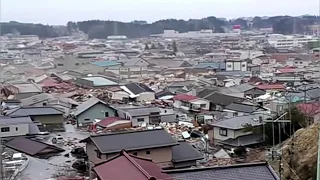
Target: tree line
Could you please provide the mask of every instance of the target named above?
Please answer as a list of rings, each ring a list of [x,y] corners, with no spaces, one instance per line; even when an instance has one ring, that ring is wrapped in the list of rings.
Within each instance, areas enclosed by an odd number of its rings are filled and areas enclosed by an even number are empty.
[[[255,17],[250,21],[242,19],[226,20],[212,16],[206,18],[185,20],[169,19],[157,21],[149,24],[143,21],[124,22],[114,21],[93,20],[76,22],[68,22],[64,30],[61,30],[61,27],[58,28],[54,26],[39,24],[13,22],[1,23],[2,27],[2,31],[1,34],[13,34],[17,33],[23,35],[37,35],[41,38],[46,38],[69,35],[73,32],[81,31],[88,34],[89,38],[98,38],[104,39],[112,35],[124,35],[130,38],[135,38],[146,37],[155,34],[161,34],[165,30],[175,30],[181,33],[192,31],[198,31],[202,29],[211,29],[222,34],[226,29],[230,29],[234,25],[241,25],[242,29],[246,30],[250,29],[269,28],[273,28],[274,33],[287,34],[304,34],[312,32],[309,27],[311,25],[317,24],[320,20],[319,16],[303,16],[299,17],[281,16],[276,16],[267,18],[259,17]]]

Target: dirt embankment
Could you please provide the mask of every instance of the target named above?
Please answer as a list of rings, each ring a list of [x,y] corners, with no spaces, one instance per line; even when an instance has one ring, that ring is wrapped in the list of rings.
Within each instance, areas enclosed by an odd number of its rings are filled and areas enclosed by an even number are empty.
[[[282,179],[291,180],[311,180],[315,179],[316,175],[317,162],[318,140],[318,131],[320,123],[316,123],[308,127],[297,131],[292,138],[291,138],[283,145],[282,152],[282,160],[283,166],[282,173]]]

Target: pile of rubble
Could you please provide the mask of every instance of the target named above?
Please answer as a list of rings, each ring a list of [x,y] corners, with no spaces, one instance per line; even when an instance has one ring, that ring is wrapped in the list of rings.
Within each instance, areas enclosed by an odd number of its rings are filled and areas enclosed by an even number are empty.
[[[283,146],[282,151],[282,158],[283,168],[282,175],[283,179],[302,180],[310,180],[315,179],[317,167],[317,162],[318,140],[318,130],[320,123],[315,123],[309,127],[299,130],[294,134],[293,138],[289,139]]]

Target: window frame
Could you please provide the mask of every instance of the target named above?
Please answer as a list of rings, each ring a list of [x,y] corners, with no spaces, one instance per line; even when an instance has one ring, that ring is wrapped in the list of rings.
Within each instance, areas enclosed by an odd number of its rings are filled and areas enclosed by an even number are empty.
[[[145,122],[145,119],[144,118],[137,118],[137,121],[138,123]],[[142,119],[142,121],[140,120]]]
[[[1,129],[1,132],[10,132],[10,127],[1,127],[0,131]]]
[[[219,128],[219,135],[222,136],[228,136],[228,132],[227,129],[223,128]],[[223,133],[224,132],[226,133]]]

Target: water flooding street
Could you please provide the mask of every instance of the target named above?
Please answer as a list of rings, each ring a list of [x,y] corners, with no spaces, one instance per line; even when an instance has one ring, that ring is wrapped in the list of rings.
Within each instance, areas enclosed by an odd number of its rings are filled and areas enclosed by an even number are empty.
[[[63,152],[58,156],[51,157],[50,159],[39,159],[31,157],[29,163],[27,167],[22,173],[19,179],[20,180],[45,180],[53,177],[51,176],[57,173],[59,170],[64,169],[64,166],[69,166],[70,168],[75,159],[72,156],[66,157],[64,155],[70,152],[72,148],[73,147],[67,146],[59,146],[66,150],[67,151]],[[66,132],[60,133],[59,134],[63,136],[66,140],[71,140],[75,139],[74,141],[76,142],[89,136],[89,132],[82,132],[75,130],[75,128],[71,125],[67,124],[66,126],[65,124]],[[48,142],[51,143],[51,137]],[[53,137],[56,134],[52,134]]]

